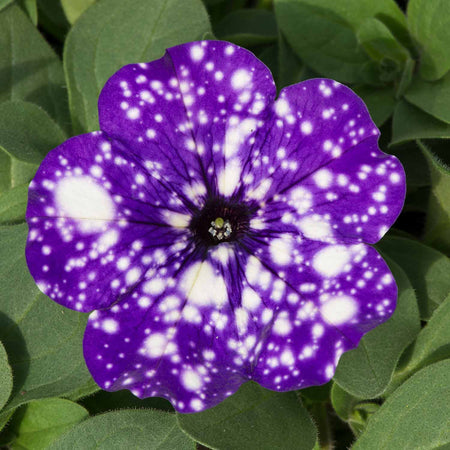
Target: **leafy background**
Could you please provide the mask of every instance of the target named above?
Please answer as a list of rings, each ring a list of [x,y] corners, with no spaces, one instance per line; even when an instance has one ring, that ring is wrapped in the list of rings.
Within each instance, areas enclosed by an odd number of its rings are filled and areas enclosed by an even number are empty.
[[[446,140],[450,137],[450,4],[449,0],[411,0],[407,3],[388,0],[23,0],[0,0],[0,431],[0,447],[19,449],[125,449],[331,449],[450,449],[450,185],[450,151]],[[189,41],[216,37],[249,48],[272,69],[278,88],[316,76],[329,77],[350,85],[364,100],[381,131],[381,148],[399,157],[406,169],[408,188],[405,207],[398,221],[377,247],[389,263],[399,286],[398,308],[390,320],[364,337],[358,348],[342,356],[333,381],[324,386],[287,393],[273,393],[250,382],[216,408],[193,415],[175,414],[170,404],[162,399],[138,400],[126,391],[110,393],[100,391],[87,371],[82,356],[82,336],[87,316],[60,307],[38,291],[28,272],[23,254],[27,230],[24,220],[28,184],[45,154],[70,136],[98,129],[97,97],[105,81],[124,64],[159,58],[167,47]]]

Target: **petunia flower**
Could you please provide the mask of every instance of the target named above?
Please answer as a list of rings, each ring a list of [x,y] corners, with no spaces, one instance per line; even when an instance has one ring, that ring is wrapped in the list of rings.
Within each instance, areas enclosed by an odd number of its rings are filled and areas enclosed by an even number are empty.
[[[167,398],[179,412],[196,412],[216,405],[250,379],[275,391],[288,391],[329,382],[342,353],[356,347],[363,335],[392,316],[396,304],[397,288],[389,268],[373,247],[397,218],[405,199],[405,172],[397,159],[378,150],[379,133],[361,99],[345,86],[329,79],[312,79],[283,89],[278,98],[270,71],[251,52],[223,41],[202,41],[169,48],[163,58],[150,63],[126,65],[108,80],[99,97],[100,131],[71,138],[48,154],[30,185],[27,219],[29,230],[26,254],[30,271],[42,291],[59,304],[78,311],[91,312],[84,337],[84,355],[89,371],[102,389],[113,391],[128,388],[138,397],[158,396]]]

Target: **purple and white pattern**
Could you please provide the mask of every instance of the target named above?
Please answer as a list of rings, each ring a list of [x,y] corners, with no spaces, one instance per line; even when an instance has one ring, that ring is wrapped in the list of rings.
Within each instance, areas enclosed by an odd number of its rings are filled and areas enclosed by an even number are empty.
[[[83,346],[86,362],[96,382],[105,390],[129,389],[139,397],[159,396],[167,398],[179,412],[197,412],[213,406],[235,392],[246,380],[254,380],[271,390],[286,391],[325,383],[332,378],[342,352],[355,348],[363,335],[392,316],[396,303],[397,287],[387,265],[372,247],[386,232],[401,211],[405,194],[405,176],[399,160],[380,151],[377,144],[379,133],[362,101],[348,88],[329,79],[313,79],[283,89],[276,101],[276,89],[269,70],[248,51],[222,41],[201,41],[173,47],[159,61],[125,66],[109,79],[99,97],[100,131],[71,138],[47,155],[30,186],[27,214],[29,233],[26,254],[29,268],[40,289],[55,301],[71,309],[90,313]]]

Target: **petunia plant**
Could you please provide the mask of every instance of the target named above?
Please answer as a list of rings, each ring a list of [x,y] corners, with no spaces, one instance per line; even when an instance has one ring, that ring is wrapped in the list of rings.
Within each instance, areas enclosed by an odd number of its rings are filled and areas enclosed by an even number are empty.
[[[356,347],[364,334],[393,315],[398,290],[388,266],[371,246],[386,233],[401,211],[405,194],[404,170],[397,159],[378,150],[379,133],[362,101],[348,88],[330,79],[312,79],[283,89],[277,99],[275,85],[269,70],[249,51],[224,41],[200,41],[169,48],[163,58],[152,62],[126,65],[108,80],[99,97],[100,131],[71,138],[46,156],[30,185],[27,219],[29,230],[26,254],[28,266],[41,291],[60,304],[78,311],[91,312],[84,338],[84,354],[88,368],[99,386],[106,390],[130,389],[137,397],[159,396],[167,398],[179,412],[196,412],[214,406],[238,390],[241,384],[250,379],[271,390],[289,391],[329,382],[343,352]]]
[[[177,449],[259,450],[434,449],[448,447],[450,315],[450,163],[447,140],[450,136],[449,3],[438,0],[0,0],[0,447],[15,449]]]

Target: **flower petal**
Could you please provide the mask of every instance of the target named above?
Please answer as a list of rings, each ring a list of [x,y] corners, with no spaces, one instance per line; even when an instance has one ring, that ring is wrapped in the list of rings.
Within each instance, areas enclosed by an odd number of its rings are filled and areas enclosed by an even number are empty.
[[[87,326],[84,343],[84,352],[87,365],[97,383],[104,389],[113,391],[127,388],[139,397],[159,396],[167,398],[179,412],[196,412],[213,406],[236,391],[246,379],[242,367],[249,352],[239,341],[233,311],[230,305],[226,281],[216,269],[214,259],[202,261],[192,258],[184,261],[183,266],[177,270],[174,266],[155,272],[152,277],[110,309],[92,313]]]
[[[164,173],[171,178],[182,177],[186,184],[186,191],[194,189],[216,193],[216,188],[222,195],[229,196],[239,188],[240,174],[245,164],[257,129],[263,125],[271,104],[275,96],[275,86],[269,70],[250,52],[227,42],[217,41],[204,41],[186,44],[168,49],[164,57],[154,62],[125,66],[109,79],[101,93],[99,101],[99,114],[101,129],[160,164]]]
[[[394,222],[401,210],[405,195],[405,177],[403,169],[398,159],[380,151],[377,144],[379,133],[361,99],[348,88],[332,80],[313,79],[285,88],[274,105],[272,118],[257,137],[249,171],[243,175],[244,184],[248,179],[246,199],[267,202],[267,210],[279,210],[282,202],[286,215],[280,218],[287,223],[295,223],[306,238],[324,240],[377,242]],[[319,222],[323,225],[320,232],[315,231]],[[270,205],[271,200],[277,203]]]
[[[157,169],[146,167],[146,161],[124,150],[119,142],[109,141],[101,132],[97,132],[72,138],[48,154],[30,185],[27,217],[29,232],[26,253],[29,269],[41,290],[57,302],[72,309],[87,311],[108,306],[135,286],[148,270],[162,260],[171,262],[185,250],[187,237],[186,228],[190,213],[182,204],[180,199],[157,174]],[[159,247],[166,247],[163,253]]]
[[[272,241],[269,247],[257,252],[258,257],[249,257],[246,268],[246,279],[249,286],[260,299],[260,307],[252,309],[252,316],[264,318],[263,322],[270,324],[270,330],[261,335],[256,349],[258,357],[252,378],[266,388],[283,391],[297,389],[325,383],[333,376],[335,368],[342,353],[356,347],[364,334],[390,317],[395,309],[397,292],[395,282],[389,269],[376,250],[363,244],[348,246],[307,241],[302,243],[288,235],[282,237],[286,242],[279,246]]]

